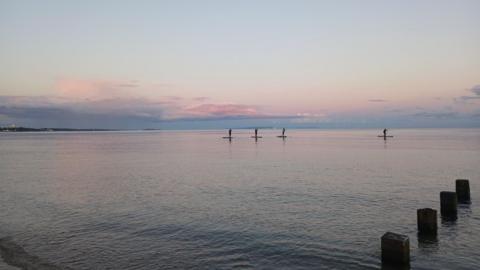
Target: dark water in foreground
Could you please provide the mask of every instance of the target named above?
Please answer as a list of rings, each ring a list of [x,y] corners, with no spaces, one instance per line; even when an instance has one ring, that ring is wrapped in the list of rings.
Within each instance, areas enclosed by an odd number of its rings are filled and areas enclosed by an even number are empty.
[[[181,132],[148,132],[0,134],[0,237],[11,236],[29,252],[47,260],[76,269],[380,269],[380,236],[387,231],[393,231],[410,236],[412,269],[480,269],[480,130],[447,130],[396,130],[394,139],[384,142],[374,130],[340,131],[287,131],[288,138],[284,141],[275,137],[279,131],[260,131],[264,137],[256,143],[245,133],[239,134],[231,143],[220,138],[225,131]],[[418,240],[416,233],[416,209],[426,207],[439,208],[439,191],[454,190],[455,178],[470,178],[473,204],[459,209],[459,219],[454,223],[439,223],[438,241],[427,243]]]

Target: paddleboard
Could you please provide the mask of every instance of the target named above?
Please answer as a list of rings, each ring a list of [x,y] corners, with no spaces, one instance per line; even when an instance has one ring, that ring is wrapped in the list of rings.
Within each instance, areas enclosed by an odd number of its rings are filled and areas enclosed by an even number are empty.
[[[276,137],[280,138],[286,138],[288,136],[282,135],[280,135]]]
[[[251,136],[251,138],[262,138],[262,136]]]
[[[224,139],[232,139],[234,137],[230,137],[226,136],[228,137],[221,137]]]
[[[381,138],[385,137],[392,138],[395,136],[388,136],[378,135],[378,137],[383,137]]]

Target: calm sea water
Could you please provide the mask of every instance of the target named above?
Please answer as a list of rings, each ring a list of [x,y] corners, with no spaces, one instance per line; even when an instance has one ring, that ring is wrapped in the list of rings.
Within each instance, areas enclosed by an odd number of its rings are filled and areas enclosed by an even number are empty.
[[[255,142],[246,131],[234,132],[235,138],[230,142],[221,138],[226,131],[63,133],[0,133],[0,237],[9,236],[31,253],[56,263],[78,269],[380,269],[380,236],[389,230],[410,236],[412,269],[480,269],[480,129],[425,130],[392,130],[393,139],[385,141],[377,137],[379,130],[336,131],[312,130],[288,130],[286,141],[275,137],[280,131],[259,131],[264,137]],[[472,205],[460,207],[457,222],[440,222],[437,241],[418,240],[416,226],[416,209],[427,207],[439,209],[439,191],[455,189],[454,181],[458,178],[470,178]]]

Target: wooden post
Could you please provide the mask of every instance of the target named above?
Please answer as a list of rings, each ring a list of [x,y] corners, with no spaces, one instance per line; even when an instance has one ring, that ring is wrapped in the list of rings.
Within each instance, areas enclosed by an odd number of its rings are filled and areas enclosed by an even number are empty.
[[[469,180],[465,179],[457,179],[456,182],[456,191],[458,198],[458,202],[460,203],[467,204],[471,203],[470,198],[470,193]]]
[[[437,233],[437,211],[433,209],[429,208],[425,208],[423,209],[417,209],[417,223],[418,231],[420,234],[431,235],[436,235]]]
[[[410,255],[409,240],[408,236],[394,233],[392,232],[387,232],[381,237],[381,241],[382,263],[391,264],[404,265],[408,265],[410,261]]]
[[[456,192],[441,191],[440,193],[441,213],[442,217],[454,219],[458,218],[457,217],[457,196]]]

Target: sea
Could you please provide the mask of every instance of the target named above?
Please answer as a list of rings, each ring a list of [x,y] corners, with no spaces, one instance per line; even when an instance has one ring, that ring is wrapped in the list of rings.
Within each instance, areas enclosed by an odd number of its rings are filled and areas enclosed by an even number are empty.
[[[480,269],[480,129],[389,129],[392,138],[377,137],[383,130],[286,130],[287,138],[279,138],[281,129],[259,129],[259,139],[251,138],[253,130],[233,130],[232,140],[221,138],[228,135],[226,130],[184,131],[48,132],[19,133],[0,132],[0,237],[15,243],[31,256],[41,259],[47,270],[49,264],[71,269],[388,269],[381,262],[381,236],[388,231],[409,236],[411,269]],[[470,179],[472,204],[458,205],[458,220],[438,219],[438,235],[427,239],[417,234],[416,209],[427,208],[440,209],[439,192],[455,190],[455,179]],[[3,247],[3,257],[14,256],[16,251]]]

